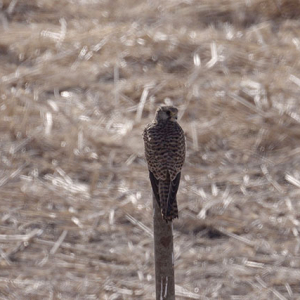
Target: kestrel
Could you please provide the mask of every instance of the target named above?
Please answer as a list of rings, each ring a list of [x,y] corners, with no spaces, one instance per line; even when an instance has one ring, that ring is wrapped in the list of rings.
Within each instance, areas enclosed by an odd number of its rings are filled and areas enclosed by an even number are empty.
[[[143,133],[143,137],[145,146],[145,154],[148,165],[149,173],[153,192],[160,208],[163,219],[168,222],[178,217],[178,211],[176,197],[180,181],[181,171],[185,158],[185,139],[183,130],[177,122],[178,108],[171,106],[162,106],[157,109],[154,121],[146,126]]]

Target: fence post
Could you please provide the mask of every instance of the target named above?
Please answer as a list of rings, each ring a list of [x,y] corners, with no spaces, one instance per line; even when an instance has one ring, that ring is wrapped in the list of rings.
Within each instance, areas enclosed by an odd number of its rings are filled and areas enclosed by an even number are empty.
[[[173,238],[173,222],[166,223],[161,216],[161,212],[154,195],[153,196],[153,216],[154,238],[154,246],[155,268],[156,295],[156,300],[175,300],[175,291],[174,268]]]

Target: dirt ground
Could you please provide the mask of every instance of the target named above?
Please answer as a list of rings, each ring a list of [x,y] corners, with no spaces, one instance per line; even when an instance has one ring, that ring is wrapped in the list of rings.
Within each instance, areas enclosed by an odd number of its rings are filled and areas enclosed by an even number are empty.
[[[299,128],[300,116],[300,0],[166,0],[162,1],[114,0],[1,0],[0,9],[0,299],[154,299],[153,241],[152,232],[152,199],[141,134],[145,125],[152,120],[157,106],[163,103],[177,105],[187,141],[187,155],[178,196],[180,218],[174,221],[176,299],[227,299],[231,300],[274,299],[300,299],[300,132]]]

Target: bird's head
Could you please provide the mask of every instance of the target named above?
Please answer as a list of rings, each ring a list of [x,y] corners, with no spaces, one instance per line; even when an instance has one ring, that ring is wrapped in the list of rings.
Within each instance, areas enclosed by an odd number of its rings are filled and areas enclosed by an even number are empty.
[[[175,122],[177,121],[178,110],[176,107],[172,106],[160,106],[157,110],[156,112],[155,119],[158,122],[163,121],[167,121],[167,120]]]

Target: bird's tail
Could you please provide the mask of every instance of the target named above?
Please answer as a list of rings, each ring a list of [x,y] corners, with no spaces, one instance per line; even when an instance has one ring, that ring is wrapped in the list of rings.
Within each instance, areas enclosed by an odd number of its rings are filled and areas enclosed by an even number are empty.
[[[172,184],[169,178],[166,180],[160,180],[159,183],[159,190],[160,206],[163,219],[167,222],[171,221],[176,218],[178,218],[178,211],[176,197],[176,192],[175,195],[171,193],[170,188]]]

